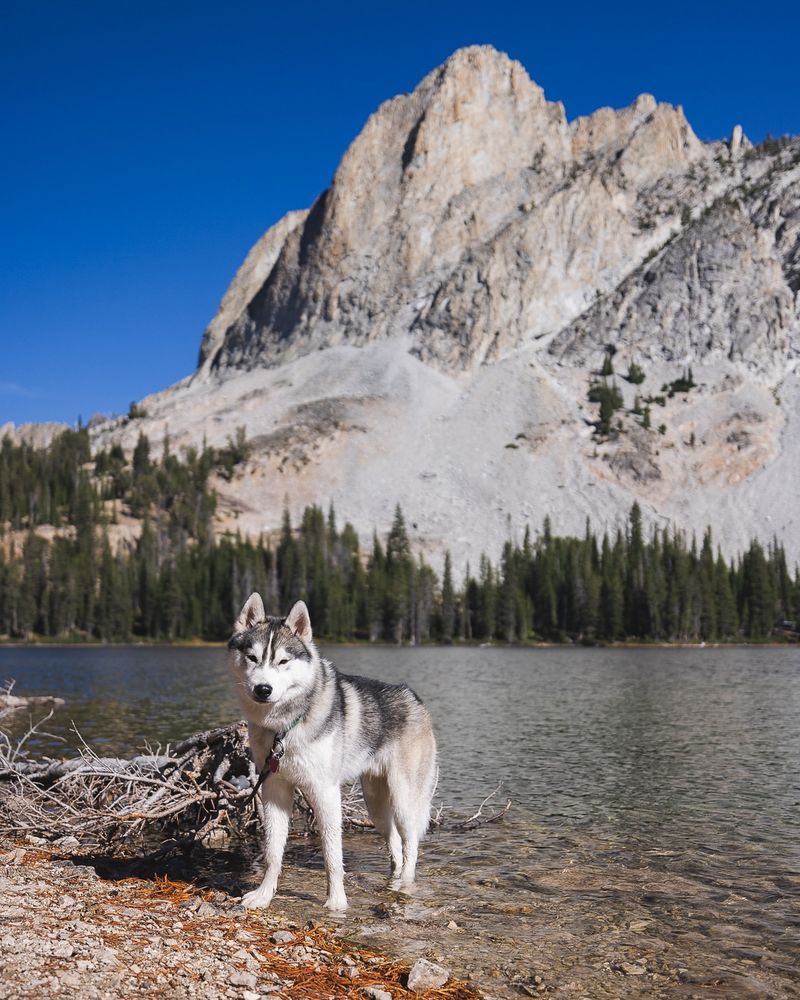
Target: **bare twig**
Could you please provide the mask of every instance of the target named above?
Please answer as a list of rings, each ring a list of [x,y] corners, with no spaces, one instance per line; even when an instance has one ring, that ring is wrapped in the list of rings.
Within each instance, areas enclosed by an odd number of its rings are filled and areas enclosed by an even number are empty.
[[[510,799],[507,800],[505,806],[497,812],[491,815],[487,816],[483,814],[483,809],[498,793],[502,788],[502,782],[499,782],[496,788],[483,800],[475,813],[467,819],[461,822],[454,824],[453,829],[471,829],[479,825],[495,822],[501,819],[509,810],[512,804]]]

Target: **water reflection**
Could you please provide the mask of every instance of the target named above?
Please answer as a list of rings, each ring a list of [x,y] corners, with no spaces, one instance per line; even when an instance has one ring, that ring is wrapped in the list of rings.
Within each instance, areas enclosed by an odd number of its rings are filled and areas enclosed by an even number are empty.
[[[439,797],[450,813],[469,812],[500,782],[514,806],[505,822],[470,833],[438,832],[425,844],[419,888],[411,899],[387,892],[384,882],[386,864],[377,839],[367,834],[347,838],[351,911],[344,924],[409,954],[433,947],[456,968],[473,970],[490,993],[516,995],[514,983],[533,983],[536,974],[565,996],[791,996],[799,989],[800,823],[800,652],[796,650],[553,650],[336,648],[330,651],[342,670],[411,683],[432,709],[442,757]],[[0,650],[0,674],[17,678],[19,693],[59,694],[68,703],[48,725],[51,732],[68,737],[71,719],[86,739],[106,753],[129,753],[146,742],[163,743],[238,717],[220,650],[125,648]],[[279,907],[304,920],[325,896],[317,846],[303,842],[292,844]],[[253,879],[253,857],[236,848],[234,867],[242,885]],[[63,752],[50,738],[41,737],[40,751]]]

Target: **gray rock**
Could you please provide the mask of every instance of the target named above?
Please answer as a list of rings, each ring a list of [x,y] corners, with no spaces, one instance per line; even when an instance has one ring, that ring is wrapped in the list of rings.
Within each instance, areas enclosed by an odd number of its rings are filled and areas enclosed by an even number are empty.
[[[368,987],[363,990],[363,995],[369,1000],[392,1000],[392,995],[389,991],[373,986],[372,987]]]
[[[255,974],[248,972],[243,972],[237,971],[229,974],[228,981],[231,985],[244,987],[251,990],[255,990],[257,983],[257,978]]]
[[[450,977],[450,972],[445,968],[431,962],[421,957],[414,963],[409,972],[407,985],[409,990],[419,993],[429,989],[436,988],[444,985]]]
[[[620,968],[627,976],[638,976],[645,975],[647,971],[645,967],[639,964],[638,964],[625,961],[620,963]]]
[[[292,932],[283,930],[277,930],[271,936],[272,943],[283,944],[294,941],[295,936]]]

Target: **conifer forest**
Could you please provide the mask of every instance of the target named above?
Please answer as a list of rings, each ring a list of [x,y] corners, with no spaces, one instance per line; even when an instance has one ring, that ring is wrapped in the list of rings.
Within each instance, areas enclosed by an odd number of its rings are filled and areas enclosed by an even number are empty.
[[[399,506],[386,533],[364,541],[332,508],[307,507],[296,524],[285,511],[279,536],[255,539],[213,532],[216,497],[209,483],[212,472],[230,478],[248,453],[241,433],[223,449],[205,448],[155,456],[143,435],[130,457],[118,446],[92,454],[86,428],[64,431],[48,447],[37,448],[5,438],[0,446],[0,637],[103,641],[225,639],[245,597],[260,590],[271,613],[285,613],[297,598],[306,600],[318,638],[392,642],[657,641],[761,641],[777,637],[797,638],[795,627],[800,617],[800,574],[788,567],[782,544],[753,541],[739,557],[729,561],[716,549],[710,528],[700,539],[672,530],[645,531],[639,506],[634,504],[625,527],[600,537],[588,522],[581,538],[553,535],[548,518],[535,532],[524,526],[519,539],[506,541],[498,563],[485,556],[457,580],[448,553],[437,567],[413,550]],[[111,529],[123,512],[139,524],[135,539],[112,546]]]

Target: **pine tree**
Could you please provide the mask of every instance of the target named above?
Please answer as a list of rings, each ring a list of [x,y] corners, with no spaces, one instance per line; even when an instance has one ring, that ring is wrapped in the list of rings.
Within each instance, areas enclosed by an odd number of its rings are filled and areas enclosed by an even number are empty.
[[[496,612],[497,598],[494,572],[491,563],[486,557],[482,555],[480,563],[480,580],[479,589],[480,599],[477,622],[476,637],[490,640],[495,637],[496,627]]]
[[[627,544],[625,582],[625,602],[626,614],[625,631],[628,636],[647,637],[650,633],[650,626],[646,588],[647,569],[645,563],[645,551],[641,509],[637,501],[633,503],[630,513]]]
[[[743,577],[741,601],[747,612],[741,616],[745,626],[747,637],[751,639],[762,639],[770,636],[776,619],[775,608],[775,593],[764,551],[761,545],[753,541],[743,559]]]
[[[448,549],[445,554],[442,584],[441,638],[446,642],[452,642],[455,634],[455,593],[452,578],[451,556]]]
[[[723,640],[730,641],[736,638],[738,631],[738,619],[734,592],[731,582],[731,576],[730,571],[723,558],[721,552],[718,552],[714,568],[714,579],[715,599],[717,610],[717,636]]]
[[[510,643],[516,641],[518,628],[517,617],[517,584],[512,543],[506,542],[502,552],[498,609],[499,627],[500,632],[505,641]]]
[[[414,632],[412,619],[414,606],[413,593],[415,578],[415,568],[411,554],[410,545],[401,508],[398,503],[395,510],[392,526],[387,539],[386,558],[388,632],[393,642],[400,643]]]
[[[372,552],[368,563],[366,579],[367,597],[367,628],[369,641],[374,642],[386,637],[386,603],[387,599],[386,562],[381,544],[376,533],[374,533]]]

